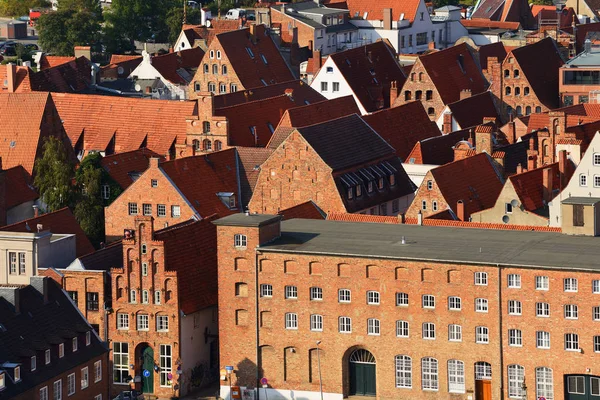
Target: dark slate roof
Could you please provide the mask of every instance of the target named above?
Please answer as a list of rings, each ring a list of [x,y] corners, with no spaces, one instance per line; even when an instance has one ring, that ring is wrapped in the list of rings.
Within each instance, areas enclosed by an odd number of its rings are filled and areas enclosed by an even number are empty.
[[[103,248],[102,248],[78,258],[81,268],[88,270],[106,271],[109,272],[111,268],[123,268],[123,248],[121,240],[110,244]],[[72,263],[70,269],[75,269]]]
[[[324,162],[334,170],[339,170],[374,161],[381,158],[393,156],[396,151],[357,115],[353,115],[336,119],[323,123],[301,128],[297,130],[318,154]]]
[[[468,128],[473,126],[482,124],[485,117],[493,117],[500,121],[500,116],[497,110],[494,102],[493,95],[490,91],[487,91],[458,101],[447,105],[448,106],[454,118],[462,129]]]
[[[71,370],[92,359],[108,352],[107,348],[103,344],[74,304],[58,284],[50,278],[37,277],[32,280],[36,286],[29,285],[18,289],[20,313],[16,313],[13,305],[4,297],[0,297],[0,324],[6,329],[0,329],[0,362],[21,363],[21,382],[13,383],[10,378],[6,380],[6,388],[0,393],[0,398],[9,399],[18,396],[40,384]],[[48,302],[44,304],[42,292],[35,288],[43,286],[42,281],[47,282]],[[30,372],[30,357],[37,356],[37,367],[35,372]],[[46,349],[51,349],[51,361],[49,365],[44,364],[44,354]],[[58,357],[58,343],[65,343],[65,354],[63,358]],[[72,352],[71,339],[78,336],[78,351]],[[91,343],[86,347],[85,332],[91,332]],[[0,288],[0,296],[9,290],[8,288]],[[5,371],[12,377],[14,372],[12,368]]]

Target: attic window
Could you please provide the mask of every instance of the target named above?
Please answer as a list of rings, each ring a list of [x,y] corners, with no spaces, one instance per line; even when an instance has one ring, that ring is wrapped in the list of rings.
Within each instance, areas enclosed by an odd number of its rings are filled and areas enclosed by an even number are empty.
[[[270,132],[272,133],[274,132],[274,128],[272,124],[269,122],[267,122],[267,126]]]
[[[158,187],[158,181],[156,179],[152,179],[151,182],[151,187],[154,188]]]
[[[262,85],[267,86],[268,85],[266,81],[265,80],[261,78],[260,81],[264,84]]]
[[[216,54],[217,58],[217,59],[221,59],[221,54],[220,50],[217,50]]]
[[[376,74],[374,69],[372,67],[370,70],[370,74],[373,76]]]
[[[16,366],[14,369],[14,378],[15,382],[17,382],[21,381],[21,379],[20,366]]]
[[[265,65],[269,64],[268,63],[265,56],[263,54],[259,55],[261,56],[261,58]]]
[[[351,64],[350,60],[346,58],[345,61],[348,66],[351,66]]]
[[[326,68],[326,72],[329,73],[333,73],[333,67],[329,66]]]
[[[10,148],[14,148],[16,145],[16,141],[11,141],[10,144]]]
[[[249,47],[246,47],[246,50],[249,55],[252,59],[254,59],[254,55],[252,51]]]
[[[2,371],[2,373],[0,373],[0,391],[4,389],[5,389],[5,375]]]
[[[210,50],[209,57],[210,55],[210,59],[214,59],[214,50]]]

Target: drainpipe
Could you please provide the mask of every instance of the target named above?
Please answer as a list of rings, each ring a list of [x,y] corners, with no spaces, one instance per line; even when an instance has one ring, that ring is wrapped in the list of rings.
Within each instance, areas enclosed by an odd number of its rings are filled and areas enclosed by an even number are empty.
[[[504,370],[503,347],[503,331],[503,319],[502,312],[503,308],[502,289],[502,274],[503,268],[497,263],[498,271],[498,301],[499,309],[498,307],[499,341],[500,370],[500,400],[504,399]]]
[[[260,357],[259,330],[260,326],[259,303],[259,254],[257,248],[255,251],[255,300],[256,308],[255,306],[256,320],[256,334],[255,338],[256,342],[256,369],[255,376],[256,396],[256,400],[260,400],[259,377],[259,370],[261,363]],[[260,241],[260,231],[258,236]]]

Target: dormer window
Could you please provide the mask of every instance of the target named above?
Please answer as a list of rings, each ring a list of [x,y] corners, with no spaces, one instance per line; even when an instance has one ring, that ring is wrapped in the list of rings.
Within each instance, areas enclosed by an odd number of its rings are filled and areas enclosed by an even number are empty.
[[[234,246],[237,248],[245,248],[247,245],[247,239],[246,235],[240,234],[236,234],[234,237]]]
[[[30,369],[32,372],[36,370],[37,366],[37,360],[36,356],[32,356],[30,360]]]
[[[352,199],[353,197],[353,190],[352,188],[348,188],[347,195],[348,199]]]
[[[391,186],[394,186],[395,184],[395,175],[393,174],[392,173],[389,177],[389,181]]]
[[[49,349],[45,351],[45,363],[46,365],[50,364],[51,360],[51,353]]]
[[[15,382],[17,382],[21,381],[20,366],[16,366],[14,369],[14,378]]]
[[[91,332],[89,331],[87,332],[86,333],[86,346],[89,346],[91,343]]]
[[[368,191],[369,193],[373,192],[373,183],[372,181],[368,181]]]
[[[2,372],[0,372],[0,391],[4,390],[5,388],[5,374]]]
[[[78,338],[76,337],[72,339],[72,351],[75,352],[77,351],[78,347]]]
[[[209,66],[206,62],[203,66],[203,69],[204,73],[208,73],[209,71]]]
[[[254,59],[254,55],[252,51],[249,47],[246,47],[246,50],[249,55],[252,59]]]
[[[382,176],[378,181],[378,186],[377,184],[379,190],[383,189],[384,184],[384,180]]]
[[[63,358],[64,356],[64,343],[60,343],[62,344],[59,344],[58,351],[59,358]]]
[[[230,209],[235,209],[236,207],[235,194],[232,192],[218,192],[217,195],[224,204]]]
[[[266,57],[262,54],[260,55],[262,60],[265,65],[269,65],[268,64]]]
[[[359,185],[357,185],[356,188],[356,195],[357,197],[361,196],[362,192],[362,187]]]

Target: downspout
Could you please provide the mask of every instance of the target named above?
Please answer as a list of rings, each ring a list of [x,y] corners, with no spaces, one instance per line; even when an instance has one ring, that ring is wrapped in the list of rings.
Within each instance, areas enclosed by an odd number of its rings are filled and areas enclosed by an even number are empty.
[[[260,325],[259,304],[259,284],[258,280],[259,276],[259,269],[258,265],[259,261],[259,257],[258,250],[255,250],[255,303],[256,305],[255,310],[256,316],[255,320],[256,326],[256,365],[255,374],[256,396],[256,400],[260,400],[259,379],[259,369],[261,364],[260,355],[259,330]],[[260,239],[260,233],[259,235],[259,241]]]
[[[498,307],[499,341],[500,371],[500,400],[504,399],[504,370],[503,347],[503,321],[502,312],[503,308],[502,291],[502,272],[503,268],[497,263],[498,271]]]

